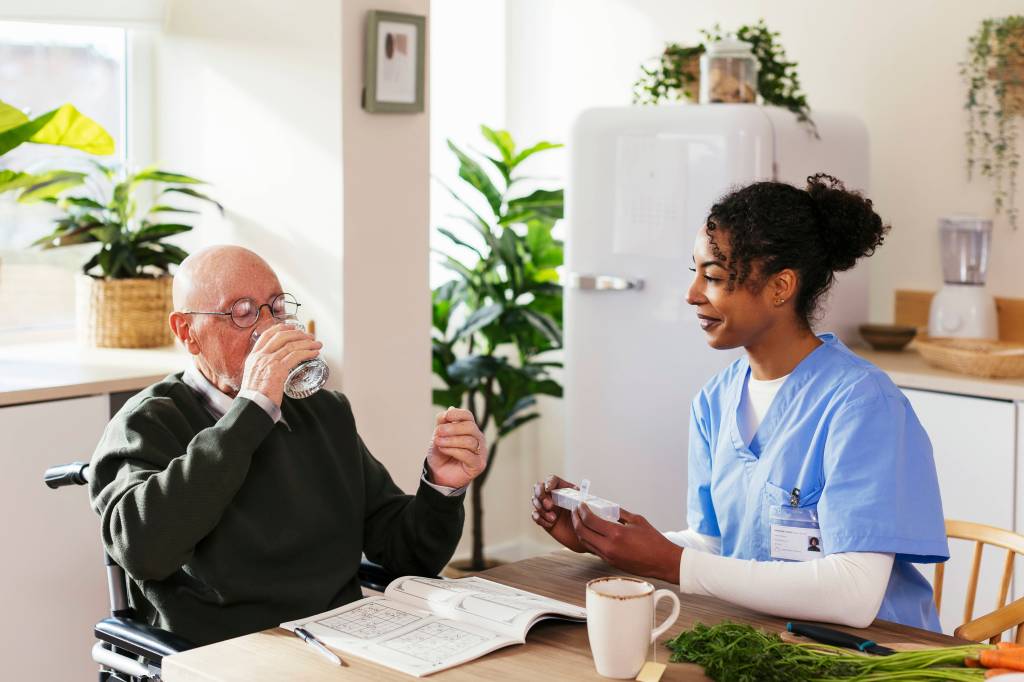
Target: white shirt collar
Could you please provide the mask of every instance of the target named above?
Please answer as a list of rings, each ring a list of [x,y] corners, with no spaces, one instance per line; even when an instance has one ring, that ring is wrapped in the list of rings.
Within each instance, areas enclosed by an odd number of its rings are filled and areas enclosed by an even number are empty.
[[[219,420],[232,406],[234,399],[221,391],[208,380],[206,376],[192,363],[183,372],[182,381],[195,392],[207,411],[215,420]],[[275,423],[280,422],[290,428],[282,416],[280,408],[274,405],[272,401],[261,393],[251,390],[244,390],[239,392],[238,397],[245,398],[257,403],[261,408],[265,410]]]

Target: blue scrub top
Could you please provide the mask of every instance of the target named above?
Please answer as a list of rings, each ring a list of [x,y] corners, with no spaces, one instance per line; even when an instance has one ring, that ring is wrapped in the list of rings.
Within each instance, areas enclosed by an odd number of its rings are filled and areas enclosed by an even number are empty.
[[[738,423],[739,403],[750,368],[745,355],[709,381],[692,402],[689,444],[688,525],[699,533],[721,538],[723,556],[762,561],[771,561],[769,517],[772,507],[790,503],[790,490],[800,488],[799,507],[817,508],[823,556],[844,552],[894,553],[894,566],[878,618],[941,632],[930,585],[911,563],[944,562],[949,556],[941,501],[930,441],[905,396],[881,370],[848,350],[833,334],[823,334],[822,344],[799,363],[780,389],[748,447],[741,438]]]

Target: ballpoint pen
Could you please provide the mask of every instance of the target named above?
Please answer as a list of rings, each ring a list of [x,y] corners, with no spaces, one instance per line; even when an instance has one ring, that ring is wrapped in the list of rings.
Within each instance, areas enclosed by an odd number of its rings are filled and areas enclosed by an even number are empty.
[[[294,628],[294,634],[304,641],[307,644],[319,651],[322,655],[335,664],[342,666],[346,665],[342,659],[324,645],[320,640],[302,626]]]

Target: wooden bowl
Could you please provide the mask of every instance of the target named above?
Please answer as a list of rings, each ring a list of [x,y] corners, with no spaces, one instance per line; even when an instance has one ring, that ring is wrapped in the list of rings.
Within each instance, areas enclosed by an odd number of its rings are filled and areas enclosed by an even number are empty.
[[[916,336],[917,329],[911,326],[888,324],[863,324],[859,326],[859,331],[863,339],[875,350],[888,351],[900,351]]]

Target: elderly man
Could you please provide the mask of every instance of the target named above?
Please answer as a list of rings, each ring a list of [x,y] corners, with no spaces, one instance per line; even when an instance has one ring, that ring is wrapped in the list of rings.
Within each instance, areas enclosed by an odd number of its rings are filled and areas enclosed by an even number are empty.
[[[347,398],[327,389],[299,401],[283,396],[285,377],[299,362],[315,357],[322,345],[311,336],[279,321],[295,306],[269,265],[256,254],[238,247],[220,246],[197,252],[181,263],[174,284],[174,309],[168,320],[176,337],[193,356],[194,365],[153,385],[131,399],[110,422],[92,459],[91,503],[100,516],[105,550],[129,573],[132,607],[150,622],[200,644],[252,632],[345,604],[361,596],[357,573],[362,553],[396,573],[436,574],[450,558],[462,533],[464,488],[485,468],[487,444],[469,412],[452,408],[439,415],[416,495],[404,495],[359,437]],[[253,330],[262,332],[250,352]]]

